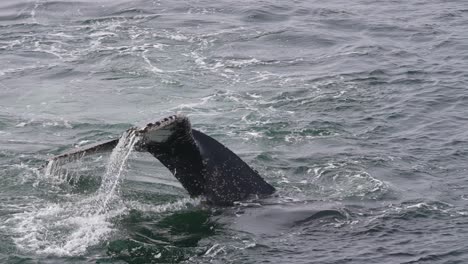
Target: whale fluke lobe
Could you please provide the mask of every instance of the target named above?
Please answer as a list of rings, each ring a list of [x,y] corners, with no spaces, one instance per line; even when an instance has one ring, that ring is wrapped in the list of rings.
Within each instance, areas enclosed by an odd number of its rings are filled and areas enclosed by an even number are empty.
[[[138,149],[144,150],[150,153],[169,169],[191,196],[205,195],[205,182],[203,161],[197,144],[193,137],[190,122],[186,117],[178,116],[172,116],[148,125],[139,132],[141,139],[137,146]]]
[[[176,115],[163,120],[143,129],[141,142],[144,148],[170,170],[192,196],[203,195],[211,202],[218,204],[231,204],[235,201],[239,201],[251,195],[266,195],[271,194],[276,190],[235,154],[223,145],[211,137],[197,130],[191,128],[190,122],[186,116]]]
[[[114,139],[107,141],[89,145],[75,149],[75,150],[53,157],[52,160],[55,160],[64,162],[76,160],[82,158],[82,157],[100,153],[110,152],[111,151],[117,146],[119,139]]]
[[[209,203],[219,205],[229,205],[253,195],[268,195],[274,193],[275,189],[263,179],[260,175],[229,149],[216,140],[200,131],[192,129],[189,119],[183,115],[173,115],[139,128],[134,128],[140,140],[135,144],[136,151],[147,151],[160,161],[163,165],[169,169],[191,196],[205,196]],[[116,139],[58,156],[53,159],[58,159],[71,156],[82,156],[112,150],[119,140]]]

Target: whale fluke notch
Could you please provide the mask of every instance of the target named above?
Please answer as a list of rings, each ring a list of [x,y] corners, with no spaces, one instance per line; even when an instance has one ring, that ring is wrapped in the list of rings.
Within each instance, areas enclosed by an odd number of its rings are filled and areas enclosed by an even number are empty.
[[[183,115],[172,115],[138,129],[136,129],[139,140],[134,147],[138,151],[147,151],[160,161],[163,165],[167,167],[192,197],[199,196],[205,196],[209,203],[220,205],[229,205],[253,195],[269,195],[275,192],[275,188],[266,182],[260,175],[229,149],[216,140],[200,131],[193,129],[188,118]],[[110,150],[116,146],[118,139],[116,139],[55,157],[55,159],[72,155],[79,155],[83,156]]]

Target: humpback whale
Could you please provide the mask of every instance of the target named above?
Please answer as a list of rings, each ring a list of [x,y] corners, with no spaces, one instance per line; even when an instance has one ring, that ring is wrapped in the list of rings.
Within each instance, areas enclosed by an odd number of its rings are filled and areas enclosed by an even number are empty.
[[[252,196],[266,196],[275,192],[275,188],[265,181],[260,175],[229,149],[211,137],[200,131],[192,128],[188,117],[178,114],[167,117],[141,128],[134,127],[130,129],[135,131],[140,140],[135,145],[135,150],[148,152],[161,162],[177,179],[192,197],[204,196],[208,203],[216,205],[229,205]],[[119,138],[89,146],[54,157],[53,160],[68,160],[93,154],[112,150],[117,145]]]

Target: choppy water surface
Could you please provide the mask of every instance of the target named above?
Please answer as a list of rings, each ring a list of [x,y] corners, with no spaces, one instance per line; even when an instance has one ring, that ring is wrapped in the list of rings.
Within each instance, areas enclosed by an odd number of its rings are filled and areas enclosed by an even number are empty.
[[[468,130],[468,7],[464,1],[243,1],[17,1],[7,0],[0,3],[0,254],[2,263],[303,263],[468,263],[468,194],[467,190]],[[108,155],[90,157],[68,165],[54,175],[44,173],[44,164],[48,158],[74,147],[118,137],[132,125],[155,120],[175,112],[187,113],[195,127],[224,143],[261,173],[279,191],[267,200],[245,202],[229,208],[208,207],[196,199],[190,199],[172,175],[148,154],[132,152],[123,147]],[[131,137],[121,144],[131,145]]]

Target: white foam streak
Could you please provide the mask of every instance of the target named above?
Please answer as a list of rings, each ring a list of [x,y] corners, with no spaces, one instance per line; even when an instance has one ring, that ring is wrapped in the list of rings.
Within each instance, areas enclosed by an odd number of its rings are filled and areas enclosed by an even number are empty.
[[[36,0],[33,8],[30,13],[31,18],[34,23],[37,23],[36,16],[36,11],[39,7],[41,4],[39,0]]]
[[[191,206],[196,206],[200,204],[201,200],[200,198],[185,198],[175,202],[164,204],[158,205],[150,204],[146,204],[136,201],[130,201],[125,203],[127,207],[127,208],[137,210],[143,212],[147,212],[160,213],[164,212],[184,209]]]
[[[146,49],[145,51],[143,51],[141,55],[144,60],[149,66],[149,70],[153,72],[154,73],[163,73],[164,71],[160,69],[153,65],[151,61],[150,61],[146,55],[147,51]]]

